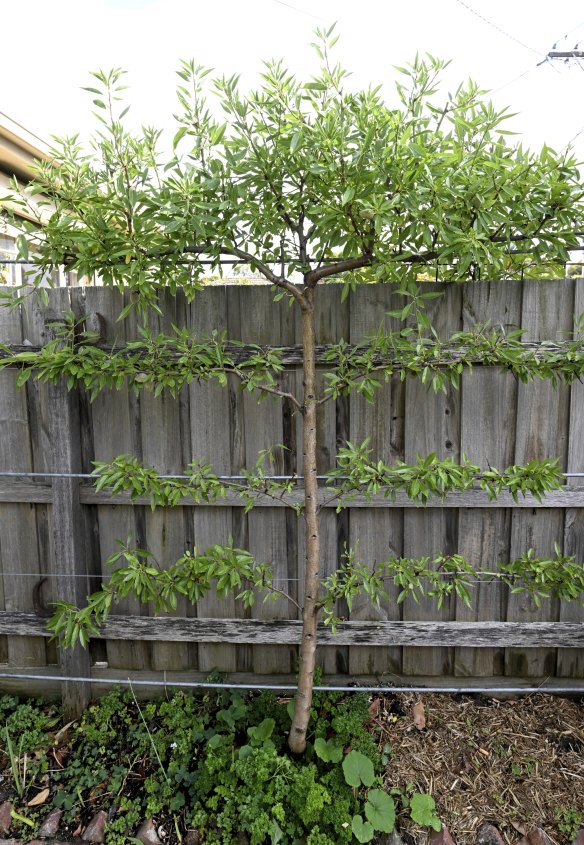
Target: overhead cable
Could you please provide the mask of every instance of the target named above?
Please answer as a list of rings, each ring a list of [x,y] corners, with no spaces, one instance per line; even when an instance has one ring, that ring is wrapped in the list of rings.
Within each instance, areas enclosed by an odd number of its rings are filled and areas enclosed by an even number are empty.
[[[529,46],[498,26],[478,12],[463,0],[456,0],[458,3],[482,21],[503,35],[529,51],[539,56],[543,55],[542,51],[539,51]]]

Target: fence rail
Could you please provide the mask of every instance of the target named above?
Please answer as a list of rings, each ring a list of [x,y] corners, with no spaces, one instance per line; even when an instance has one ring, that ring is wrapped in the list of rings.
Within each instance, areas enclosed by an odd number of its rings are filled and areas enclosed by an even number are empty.
[[[394,646],[438,646],[479,648],[496,647],[538,648],[543,647],[584,648],[584,625],[577,623],[542,623],[486,622],[481,624],[458,622],[386,622],[348,621],[339,623],[335,632],[321,624],[318,635],[322,646],[366,646],[372,648]],[[111,616],[100,632],[99,638],[117,640],[138,640],[158,642],[182,642],[281,645],[298,645],[301,640],[301,622],[297,620],[274,620],[186,618],[162,617],[121,617]],[[33,614],[0,612],[0,633],[24,636],[51,636],[43,621]]]
[[[304,542],[302,521],[272,499],[258,496],[255,509],[246,515],[238,496],[195,505],[185,498],[179,508],[150,510],[148,499],[96,490],[87,477],[93,460],[106,461],[125,452],[167,474],[182,474],[192,459],[210,463],[219,475],[236,475],[254,466],[259,450],[284,443],[268,470],[275,475],[302,475],[300,422],[289,403],[267,399],[259,405],[230,378],[226,390],[207,383],[192,383],[177,398],[107,390],[90,403],[83,391],[29,381],[23,390],[16,387],[17,370],[0,371],[0,472],[46,474],[38,477],[0,476],[0,661],[14,676],[27,670],[54,676],[57,663],[65,676],[86,678],[109,672],[120,677],[201,676],[215,667],[235,678],[292,677],[296,665],[299,624],[296,607],[284,599],[245,610],[233,600],[208,594],[195,608],[182,603],[174,617],[154,617],[136,601],[124,600],[88,653],[76,650],[63,655],[49,639],[38,606],[39,589],[44,607],[57,598],[82,602],[87,587],[107,578],[106,560],[130,534],[165,566],[193,546],[200,548],[230,539],[273,567],[274,577],[296,601],[302,590]],[[462,375],[460,390],[434,395],[416,380],[394,377],[382,385],[372,406],[357,394],[320,407],[319,474],[333,467],[338,444],[369,439],[372,450],[385,461],[415,461],[417,453],[460,459],[464,453],[475,464],[501,467],[556,456],[568,475],[565,486],[539,501],[504,494],[492,502],[484,490],[472,489],[417,506],[404,496],[355,496],[339,514],[333,501],[321,512],[325,576],[335,569],[346,545],[357,546],[362,562],[459,552],[481,570],[517,557],[533,546],[540,555],[552,554],[554,543],[584,561],[584,385],[553,388],[547,382],[521,383],[501,368],[479,367]],[[527,595],[515,596],[499,583],[479,583],[470,609],[454,598],[440,612],[430,601],[398,603],[390,600],[374,611],[365,600],[357,599],[335,637],[323,630],[319,660],[328,677],[434,679],[436,683],[531,687],[548,677],[555,686],[584,687],[584,611],[575,603],[546,602],[539,610]],[[495,282],[446,287],[444,299],[431,302],[431,318],[441,338],[484,322],[524,328],[526,345],[545,339],[562,346],[584,308],[584,281],[574,279],[549,282]],[[287,367],[281,378],[287,392],[300,391],[299,352],[300,326],[292,310],[273,301],[269,288],[231,287],[206,289],[189,305],[181,298],[164,300],[161,315],[150,317],[150,330],[171,332],[174,324],[206,337],[214,328],[248,344],[287,348]],[[137,336],[136,318],[115,322],[126,299],[117,292],[101,288],[51,290],[46,309],[31,296],[18,310],[0,309],[0,342],[14,348],[41,348],[51,337],[47,322],[66,312],[101,315],[102,343],[122,346]],[[317,336],[322,351],[341,339],[355,344],[382,325],[396,328],[387,312],[397,306],[391,286],[363,286],[341,304],[337,285],[320,287]],[[63,690],[66,704],[73,712],[94,691],[90,684],[70,683]],[[289,498],[300,502],[303,489],[298,485]]]

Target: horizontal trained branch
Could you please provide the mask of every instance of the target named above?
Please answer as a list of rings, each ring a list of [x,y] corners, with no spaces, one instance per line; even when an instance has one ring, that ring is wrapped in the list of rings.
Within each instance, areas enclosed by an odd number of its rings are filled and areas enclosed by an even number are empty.
[[[235,374],[246,390],[276,394],[300,404],[296,398],[280,389],[278,380],[285,368],[302,366],[303,358],[300,346],[260,346],[228,340],[224,334],[215,333],[209,338],[194,339],[187,329],[176,329],[174,335],[152,334],[140,328],[140,339],[113,348],[97,345],[91,336],[78,336],[76,324],[62,325],[55,340],[41,347],[1,345],[0,369],[18,366],[20,386],[32,375],[39,381],[66,380],[68,386],[81,385],[94,397],[103,387],[119,389],[126,383],[136,392],[149,388],[156,396],[166,389],[175,397],[184,386],[198,380],[215,380],[224,387],[228,373]],[[470,331],[458,332],[446,341],[420,336],[410,328],[397,332],[383,332],[352,345],[344,342],[317,347],[317,364],[326,368],[324,401],[357,390],[370,400],[384,379],[396,373],[402,378],[417,377],[437,390],[445,390],[448,383],[457,386],[462,372],[476,366],[494,366],[507,369],[524,382],[534,379],[548,379],[554,384],[564,381],[570,383],[584,375],[584,341],[578,339],[562,342],[524,342],[521,330],[507,331],[480,326]]]
[[[362,493],[356,494],[342,504],[344,508],[478,508],[569,508],[584,507],[584,487],[564,486],[545,494],[540,500],[529,494],[514,500],[511,494],[503,492],[495,499],[490,498],[486,491],[476,488],[447,493],[443,498],[430,499],[422,505],[414,502],[404,493],[396,493],[395,498],[389,500],[383,492],[367,496]],[[150,506],[151,502],[149,496],[140,496],[133,498],[129,492],[119,493],[112,496],[108,490],[96,492],[94,486],[82,484],[80,488],[80,499],[83,504],[94,505],[123,505]],[[304,491],[301,486],[286,495],[287,501],[278,501],[258,493],[254,497],[254,507],[272,507],[301,506],[304,500]],[[244,507],[245,503],[239,495],[228,492],[224,499],[197,502],[196,507]],[[2,490],[10,486],[0,482],[0,501],[51,501],[46,497],[30,499],[28,494],[19,498],[2,498]],[[337,509],[337,501],[327,501],[326,491],[322,489],[319,498],[320,507]],[[182,499],[179,505],[190,507],[195,506],[191,499]],[[31,483],[30,487],[35,490],[37,485]]]
[[[546,493],[540,500],[529,494],[514,501],[510,493],[502,492],[495,501],[489,497],[486,491],[473,487],[463,491],[453,491],[438,499],[428,499],[423,508],[577,508],[584,507],[584,486],[565,486]],[[50,504],[52,500],[52,485],[46,482],[17,480],[0,478],[0,503],[15,503]],[[132,496],[127,490],[114,495],[107,489],[96,492],[94,485],[81,483],[80,488],[80,502],[85,505],[119,505],[150,506],[150,496]],[[359,492],[343,504],[347,508],[412,508],[421,507],[399,491],[390,502],[383,492],[369,496]],[[258,493],[253,494],[254,507],[290,507],[300,506],[304,499],[303,486],[296,486],[286,497],[286,502]],[[245,507],[246,503],[239,494],[227,491],[225,497],[218,500],[200,501],[195,504],[192,500],[182,499],[177,505],[187,507]],[[323,487],[319,497],[320,507],[337,508],[337,501],[326,501],[327,495]]]
[[[416,463],[409,464],[399,461],[390,466],[371,459],[367,441],[361,444],[348,443],[337,452],[337,467],[326,472],[327,488],[322,494],[321,507],[335,503],[338,510],[359,494],[367,501],[380,493],[392,501],[400,491],[415,503],[424,504],[433,498],[441,498],[453,491],[463,492],[475,487],[485,491],[489,499],[495,499],[504,491],[510,493],[514,501],[528,494],[540,501],[544,493],[561,488],[563,479],[556,460],[532,460],[526,466],[512,465],[501,471],[494,468],[482,469],[464,458],[460,464],[450,458],[440,459],[433,453],[425,457],[418,455]],[[185,500],[195,503],[225,501],[228,491],[240,498],[248,511],[256,505],[258,495],[270,502],[287,505],[300,514],[303,508],[303,498],[293,500],[291,496],[295,491],[295,477],[280,481],[272,479],[265,471],[264,465],[272,460],[272,450],[260,452],[254,471],[243,470],[243,483],[217,476],[210,465],[192,462],[185,477],[169,477],[127,455],[120,455],[110,463],[95,462],[96,494],[109,487],[113,495],[126,491],[132,498],[147,497],[152,510],[161,507],[173,507]]]
[[[478,623],[450,622],[342,621],[338,624],[336,634],[324,625],[319,625],[319,642],[323,645],[376,646],[463,646],[480,648],[503,647],[535,647],[584,648],[584,626],[578,623],[538,622],[521,623],[511,622],[482,622]],[[96,636],[103,639],[151,641],[250,644],[299,644],[301,636],[301,623],[295,620],[205,619],[189,618],[111,616]],[[51,636],[43,620],[30,613],[0,611],[0,634],[12,636]]]
[[[304,610],[293,597],[284,590],[275,586],[271,565],[257,561],[249,551],[234,547],[231,541],[226,545],[216,544],[203,551],[189,549],[169,566],[162,565],[150,551],[117,541],[121,549],[105,561],[112,569],[111,577],[87,598],[84,608],[58,598],[53,604],[55,611],[46,626],[65,648],[79,643],[86,648],[91,637],[98,636],[116,603],[130,596],[136,597],[155,612],[171,614],[177,609],[179,600],[186,597],[191,604],[197,604],[211,589],[223,599],[231,594],[248,609],[259,601],[286,600],[300,612]],[[391,600],[388,590],[391,583],[399,592],[396,601],[398,605],[407,600],[418,602],[426,596],[435,600],[439,608],[453,596],[470,606],[472,587],[481,582],[500,582],[508,586],[512,593],[528,593],[538,608],[544,598],[584,602],[584,568],[570,555],[565,555],[556,543],[554,557],[538,557],[532,548],[514,561],[497,563],[492,569],[474,568],[459,554],[416,558],[392,557],[371,567],[358,561],[356,549],[346,548],[341,564],[322,583],[319,595],[315,597],[315,613],[322,611],[324,623],[334,632],[342,620],[337,614],[338,601],[345,602],[350,614],[355,596],[365,593],[372,605],[380,609],[383,603]]]

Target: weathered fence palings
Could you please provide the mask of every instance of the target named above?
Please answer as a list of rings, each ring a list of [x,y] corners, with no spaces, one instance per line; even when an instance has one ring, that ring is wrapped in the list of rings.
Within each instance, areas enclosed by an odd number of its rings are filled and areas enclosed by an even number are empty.
[[[536,458],[557,457],[565,470],[580,470],[581,432],[562,392],[557,404],[540,381],[520,389],[522,423],[517,422],[517,383],[500,368],[465,373],[461,390],[433,396],[413,381],[390,380],[370,407],[358,395],[324,405],[325,419],[319,449],[319,473],[334,465],[336,445],[346,439],[357,442],[370,435],[376,454],[387,462],[410,459],[415,451],[435,451],[440,458],[467,455],[472,462],[499,467]],[[255,464],[254,450],[267,413],[287,448],[285,470],[301,474],[297,419],[270,399],[259,406],[231,385],[215,403],[214,384],[178,400],[107,391],[90,407],[81,393],[51,389],[51,407],[41,406],[36,428],[45,432],[46,460],[23,468],[88,473],[94,460],[106,460],[127,451],[164,472],[173,472],[195,458],[234,473]],[[91,546],[91,576],[128,535],[119,526],[134,525],[133,542],[152,544],[162,564],[171,563],[177,548],[203,547],[219,539],[209,526],[224,523],[238,546],[260,539],[267,549],[287,549],[287,557],[262,553],[264,563],[276,556],[290,596],[302,588],[302,529],[292,512],[280,513],[276,501],[258,496],[256,515],[250,520],[237,496],[195,506],[187,498],[169,523],[164,514],[151,514],[148,500],[96,490],[88,479],[0,477],[0,524],[3,517],[2,504],[19,503],[52,515],[50,543],[38,537],[40,573],[52,576],[46,587],[70,580],[67,589],[50,597],[83,601],[86,573],[83,551]],[[505,600],[505,588],[497,582],[484,591],[481,584],[471,611],[452,599],[442,622],[429,605],[365,610],[361,604],[335,634],[322,629],[323,654],[346,655],[359,674],[403,673],[411,665],[417,674],[482,675],[523,674],[519,666],[504,666],[505,649],[529,650],[535,659],[525,665],[527,677],[543,666],[544,675],[582,677],[583,611],[576,605],[547,605],[540,618],[531,607],[527,616]],[[419,508],[402,494],[395,498],[356,496],[338,518],[332,501],[323,515],[327,572],[341,557],[344,540],[362,541],[360,552],[377,559],[410,551],[420,555],[461,550],[472,564],[490,565],[532,545],[538,554],[548,554],[553,541],[563,542],[565,512],[570,514],[568,553],[584,549],[584,480],[572,479],[564,488],[548,494],[542,501],[504,494],[492,502],[480,488],[452,494]],[[159,643],[181,643],[187,673],[209,666],[209,654],[226,652],[232,671],[249,672],[270,643],[294,656],[300,625],[295,619],[270,620],[271,606],[259,603],[253,612],[258,618],[232,619],[237,611],[223,611],[229,619],[130,617],[112,617],[103,633],[106,645],[95,643],[92,655],[106,654],[112,671],[155,670]],[[485,322],[529,328],[528,350],[541,338],[561,347],[572,319],[572,303],[582,301],[582,280],[481,284],[447,289],[442,306],[451,316],[444,332]],[[205,329],[202,314],[216,315],[210,328],[261,346],[267,338],[283,347],[285,367],[299,368],[298,331],[269,335],[248,319],[252,302],[248,288],[204,290],[190,307],[181,298],[163,303],[166,323]],[[344,338],[354,343],[381,324],[393,326],[386,312],[395,307],[391,286],[365,286],[341,304],[336,286],[324,286],[319,295],[320,363],[331,343]],[[54,313],[107,313],[106,334],[118,347],[134,336],[135,319],[121,331],[115,320],[124,298],[108,289],[51,291],[50,307]],[[30,602],[0,613],[0,633],[26,643],[28,637],[47,637],[44,620],[30,613]],[[29,352],[44,341],[29,328],[44,315],[28,301],[22,308],[21,327],[0,339]],[[77,669],[62,655],[62,671],[86,677],[91,660],[82,652]],[[557,411],[552,433],[542,438],[541,417],[546,408]],[[0,399],[0,438],[13,425]],[[413,662],[399,665],[403,649],[423,647]],[[271,292],[266,288],[252,294],[266,300],[265,312],[272,314]],[[468,386],[482,376],[480,401]],[[34,440],[35,427],[9,435]],[[39,388],[30,382],[25,397],[31,402]],[[211,616],[213,612],[188,607],[184,613]],[[292,386],[299,376],[288,368],[285,375]],[[23,596],[35,582],[23,576]],[[299,486],[289,498],[295,503],[303,496]],[[553,649],[566,657],[556,668]],[[13,459],[0,469],[18,470]],[[168,419],[175,420],[172,438],[168,434]],[[166,452],[154,442],[159,431]],[[474,648],[482,663],[468,658]],[[221,426],[221,447],[217,446],[217,426]],[[570,387],[574,398],[582,385]],[[415,432],[426,432],[418,444]],[[278,538],[276,525],[287,535]],[[404,543],[404,523],[410,535]]]

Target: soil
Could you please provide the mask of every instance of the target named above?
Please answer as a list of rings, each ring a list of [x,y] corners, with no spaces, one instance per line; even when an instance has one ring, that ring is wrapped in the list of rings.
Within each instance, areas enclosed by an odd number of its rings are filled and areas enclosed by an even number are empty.
[[[507,700],[499,700],[477,696],[426,695],[422,696],[397,694],[372,702],[371,711],[387,756],[386,786],[406,791],[408,784],[433,796],[439,816],[458,845],[475,845],[481,826],[490,822],[498,828],[505,842],[514,844],[534,827],[542,827],[556,845],[575,839],[558,825],[565,821],[563,813],[579,814],[584,826],[584,699],[574,700],[541,694]],[[411,836],[417,845],[426,845],[429,831],[417,828],[405,816],[399,820],[400,829],[407,840]]]

